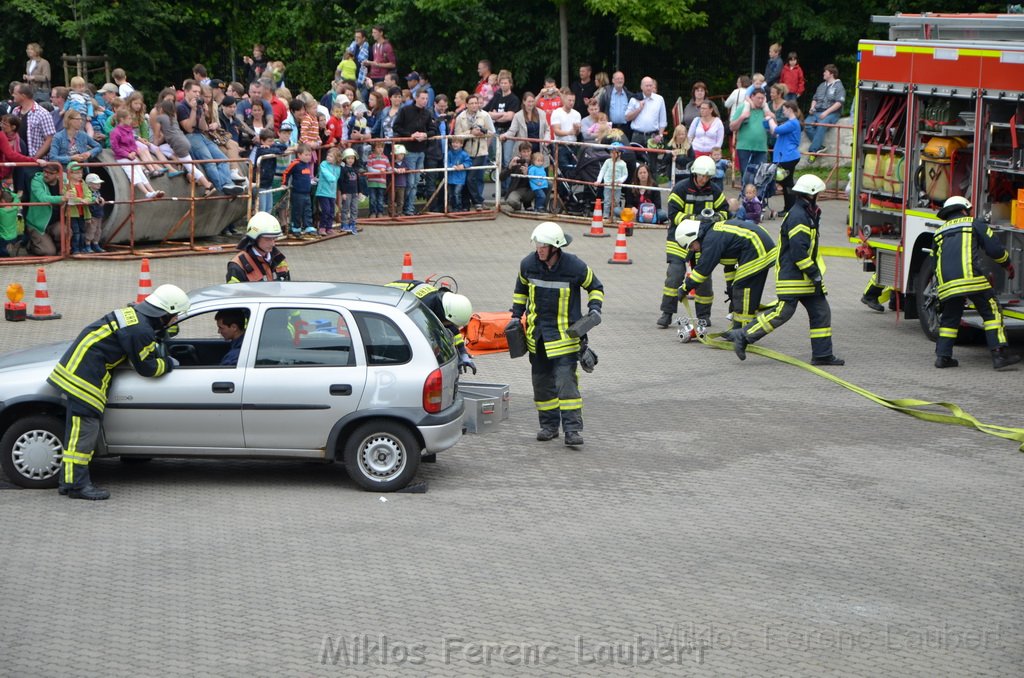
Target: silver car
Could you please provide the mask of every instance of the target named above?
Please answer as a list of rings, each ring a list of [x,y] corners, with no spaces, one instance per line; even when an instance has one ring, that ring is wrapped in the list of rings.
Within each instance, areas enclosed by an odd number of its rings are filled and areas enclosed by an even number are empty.
[[[463,431],[463,398],[456,393],[457,353],[448,330],[414,295],[389,287],[350,283],[266,282],[213,286],[189,293],[193,304],[164,346],[182,365],[158,379],[140,377],[130,367],[114,371],[96,456],[296,459],[330,461],[342,460],[351,478],[366,490],[394,491],[410,483],[422,458],[428,461],[457,442]],[[0,464],[9,479],[25,488],[56,487],[65,425],[65,408],[58,393],[45,380],[69,343],[65,342],[0,355]],[[247,320],[237,365],[220,365],[230,345],[218,335],[215,314],[228,309],[242,312]]]

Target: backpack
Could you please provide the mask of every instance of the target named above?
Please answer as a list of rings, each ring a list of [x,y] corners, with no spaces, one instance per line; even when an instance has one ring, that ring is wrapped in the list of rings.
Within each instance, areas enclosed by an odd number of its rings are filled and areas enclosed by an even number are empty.
[[[639,205],[637,216],[637,221],[640,223],[645,223],[654,224],[657,220],[657,211],[654,204],[651,202],[644,202]]]

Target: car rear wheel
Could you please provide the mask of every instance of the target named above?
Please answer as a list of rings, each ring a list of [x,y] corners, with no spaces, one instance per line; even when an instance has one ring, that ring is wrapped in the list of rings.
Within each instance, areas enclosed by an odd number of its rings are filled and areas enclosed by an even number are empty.
[[[6,476],[14,483],[22,487],[34,489],[52,488],[57,486],[63,448],[64,423],[60,418],[50,415],[34,415],[16,420],[0,439],[0,464]]]
[[[344,463],[349,476],[364,489],[372,491],[389,492],[403,488],[413,479],[419,465],[421,449],[415,437],[406,426],[397,422],[383,419],[374,419],[358,426],[347,439],[344,451]]]

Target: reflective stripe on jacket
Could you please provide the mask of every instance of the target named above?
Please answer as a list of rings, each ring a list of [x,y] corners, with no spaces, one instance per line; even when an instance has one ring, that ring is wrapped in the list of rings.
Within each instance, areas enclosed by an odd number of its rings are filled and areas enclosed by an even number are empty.
[[[991,285],[983,271],[982,250],[997,263],[1001,265],[1008,261],[1009,255],[985,221],[966,216],[949,220],[935,232],[933,254],[936,259],[937,293],[940,300],[956,296],[963,296],[990,289]]]

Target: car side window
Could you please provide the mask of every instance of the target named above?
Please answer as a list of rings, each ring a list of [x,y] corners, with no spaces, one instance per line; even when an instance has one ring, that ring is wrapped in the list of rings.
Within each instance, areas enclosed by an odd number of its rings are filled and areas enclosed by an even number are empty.
[[[369,365],[393,365],[406,363],[412,360],[412,350],[405,336],[392,320],[382,315],[363,313],[356,313],[355,318],[361,334]]]
[[[345,318],[338,312],[325,309],[301,308],[275,308],[267,311],[263,316],[255,364],[257,368],[266,367],[325,366],[334,367],[355,365],[351,338]]]

